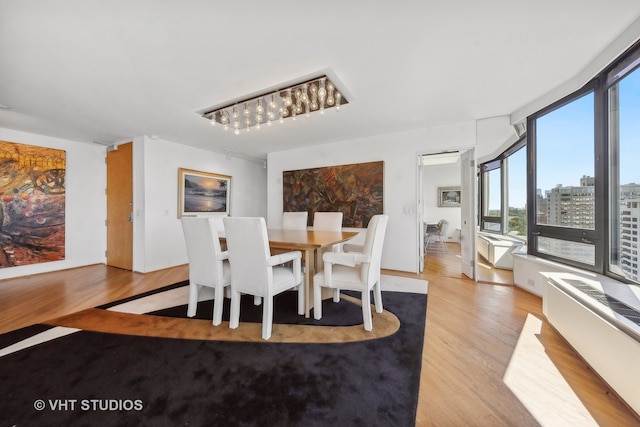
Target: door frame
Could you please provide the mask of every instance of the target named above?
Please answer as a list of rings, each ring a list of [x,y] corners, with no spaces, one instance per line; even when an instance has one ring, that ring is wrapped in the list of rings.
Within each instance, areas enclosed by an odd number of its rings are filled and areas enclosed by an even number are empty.
[[[461,155],[470,150],[474,150],[473,158],[475,163],[475,146],[463,146],[459,147],[448,147],[445,149],[426,151],[418,151],[416,157],[417,176],[416,207],[416,228],[418,231],[416,240],[417,266],[416,271],[424,272],[424,257],[423,236],[424,232],[423,217],[425,208],[424,205],[423,186],[422,182],[423,178],[423,166],[421,160],[423,156],[442,154],[442,153],[458,151]],[[474,243],[477,236],[477,230],[474,225],[476,222],[478,193],[477,195],[477,188],[472,194],[471,200],[467,200],[470,214],[466,220],[472,224],[471,229],[472,238]],[[472,258],[473,262],[473,276],[472,280],[477,281],[477,252],[475,249],[475,244],[473,244]],[[462,164],[459,170],[462,184]],[[462,216],[462,210],[461,213],[461,220],[466,221]],[[461,263],[462,271],[465,271],[464,267]],[[475,170],[473,175],[475,178]]]

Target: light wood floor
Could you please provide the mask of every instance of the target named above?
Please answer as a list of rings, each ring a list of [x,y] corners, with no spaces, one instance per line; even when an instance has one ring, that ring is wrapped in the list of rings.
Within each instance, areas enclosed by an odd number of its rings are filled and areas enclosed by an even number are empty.
[[[457,278],[465,278],[461,271],[460,243],[448,242],[446,244],[448,251],[445,253],[439,253],[427,252],[424,259],[426,269],[432,273],[441,276]],[[495,268],[486,260],[478,255],[478,282],[513,285],[513,272],[509,270]]]
[[[542,316],[540,298],[516,287],[501,284],[477,283],[459,276],[452,278],[451,267],[455,262],[456,254],[454,250],[437,258],[442,262],[429,261],[422,275],[388,271],[384,273],[423,278],[429,281],[429,293],[417,420],[417,426],[529,426],[546,425],[569,426],[640,426],[640,420],[625,406],[546,322]],[[0,332],[5,332],[124,298],[186,279],[188,272],[186,265],[151,273],[139,274],[98,265],[63,271],[0,281]]]

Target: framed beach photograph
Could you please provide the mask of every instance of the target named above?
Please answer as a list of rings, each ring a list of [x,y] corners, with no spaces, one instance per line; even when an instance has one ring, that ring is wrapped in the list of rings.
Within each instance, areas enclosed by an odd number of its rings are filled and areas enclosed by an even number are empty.
[[[206,214],[224,214],[229,215],[229,209],[231,176],[217,174],[181,168],[179,168],[179,197],[178,218],[185,216],[194,216]]]
[[[458,187],[438,187],[438,207],[461,207],[461,187],[457,186]]]

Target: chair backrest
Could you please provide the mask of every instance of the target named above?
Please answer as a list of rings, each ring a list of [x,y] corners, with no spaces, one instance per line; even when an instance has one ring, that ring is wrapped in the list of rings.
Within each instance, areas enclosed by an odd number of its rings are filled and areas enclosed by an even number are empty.
[[[304,212],[284,212],[282,219],[282,229],[302,230],[307,230],[308,212]]]
[[[374,215],[369,222],[366,233],[362,252],[370,256],[371,262],[367,264],[363,264],[361,268],[361,280],[369,286],[379,280],[381,265],[381,257],[388,219],[388,215]]]
[[[222,261],[216,262],[216,255],[222,253],[218,234],[213,217],[183,217],[181,220],[186,246],[189,265],[189,276],[190,280],[201,285],[215,286],[217,278],[222,276]]]
[[[444,220],[442,220],[439,228],[438,233],[441,237],[446,237],[448,229],[449,223],[448,221]]]
[[[219,235],[221,234],[224,235],[225,230],[223,220],[227,215],[215,215],[217,216],[213,216],[216,229]]]
[[[256,295],[266,295],[266,291],[273,281],[273,269],[266,264],[270,254],[266,223],[263,217],[225,217],[224,221],[226,236],[226,242],[229,255],[229,260],[231,271],[231,286],[240,292]]]
[[[314,216],[313,225],[313,230],[336,231],[342,231],[343,212],[315,212]]]

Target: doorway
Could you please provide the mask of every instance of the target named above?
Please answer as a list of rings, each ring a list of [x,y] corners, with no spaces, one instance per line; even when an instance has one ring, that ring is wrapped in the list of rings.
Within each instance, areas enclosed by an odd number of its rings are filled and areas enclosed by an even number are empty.
[[[132,271],[133,267],[133,174],[132,148],[133,142],[114,146],[107,151],[107,188],[106,192],[107,202],[107,218],[106,222],[107,238],[106,265]]]
[[[463,191],[462,156],[467,150],[455,150],[443,152],[419,154],[418,159],[418,216],[420,271],[451,277],[474,277],[474,272],[467,260],[465,269],[465,255],[470,252],[462,242],[461,238],[467,230],[463,227],[469,223],[464,222],[462,196]]]
[[[513,272],[509,270],[497,269],[486,262],[477,252],[477,169],[475,165],[475,149],[462,149],[448,152],[419,154],[418,159],[418,227],[420,235],[420,271],[424,273],[456,278],[465,277],[472,278],[479,282],[499,284],[513,284]],[[430,251],[424,249],[424,238],[427,225],[436,223],[442,219],[449,221],[449,227],[446,238],[446,251]],[[455,204],[447,206],[439,201],[442,189],[460,189],[461,198],[459,206]]]

